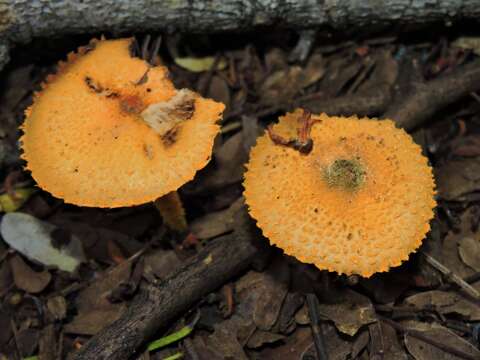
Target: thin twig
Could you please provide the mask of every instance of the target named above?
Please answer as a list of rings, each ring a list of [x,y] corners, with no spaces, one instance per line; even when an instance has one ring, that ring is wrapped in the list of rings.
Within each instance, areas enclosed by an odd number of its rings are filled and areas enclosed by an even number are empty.
[[[188,356],[186,357],[191,360],[200,360],[200,358],[195,348],[193,341],[189,338],[185,338],[183,341],[183,347],[185,351],[185,352]]]
[[[411,316],[416,315],[419,313],[434,313],[435,311],[434,309],[427,307],[424,308],[409,304],[410,305],[397,305],[379,304],[375,304],[374,307],[376,311],[383,312],[392,313],[394,312],[401,315],[406,314]]]
[[[228,318],[232,315],[234,308],[233,292],[233,288],[232,284],[226,284],[222,289],[223,294],[225,299],[225,309],[223,313],[224,318]]]
[[[474,298],[478,300],[480,299],[480,293],[456,274],[430,255],[424,252],[422,253],[429,264],[440,272],[449,279],[449,280],[457,285],[467,293]]]
[[[231,123],[230,123],[226,125],[221,128],[220,133],[223,135],[233,131],[235,131],[241,128],[242,128],[242,123],[239,121]]]
[[[464,281],[470,284],[476,282],[480,280],[480,272],[477,272],[473,274],[464,278]]]
[[[382,326],[378,320],[368,326],[370,338],[370,351],[369,349],[371,359],[383,359],[385,352],[385,343],[384,334]]]
[[[476,282],[480,280],[480,272],[477,272],[469,276],[464,277],[463,280],[464,281],[469,284],[475,283]],[[446,290],[457,284],[451,283],[446,283],[437,288],[439,289],[437,290]]]
[[[295,47],[289,55],[287,60],[290,62],[299,62],[301,63],[305,61],[309,55],[311,51],[316,38],[317,32],[319,30],[313,29],[309,29],[299,32],[299,39]]]
[[[148,61],[151,66],[155,65],[155,61],[158,56],[158,55],[162,41],[162,36],[160,35],[158,35],[155,40],[153,45],[152,48],[149,60]]]
[[[13,319],[11,319],[10,324],[11,330],[12,330],[15,347],[15,350],[19,358],[23,358],[21,357],[22,351],[21,353],[20,345],[18,337],[18,330],[15,323]]]
[[[137,38],[135,37],[132,44],[132,55],[138,57],[142,54],[141,53],[139,42]]]
[[[323,334],[321,327],[320,320],[318,312],[318,300],[315,294],[307,294],[306,297],[309,314],[311,328],[318,359],[321,360],[328,360],[328,355],[326,351],[326,347]]]
[[[480,103],[480,96],[475,92],[471,92],[470,94],[476,101]]]
[[[217,53],[215,56],[213,63],[207,73],[204,81],[198,88],[198,92],[201,94],[206,94],[210,87],[211,81],[215,72],[216,72],[217,68],[221,58],[221,55]]]
[[[64,336],[64,332],[65,331],[61,330],[59,336],[57,348],[57,360],[61,360],[63,357],[63,348]]]
[[[144,40],[143,40],[141,52],[141,59],[147,61],[148,55],[148,50],[151,38],[151,34],[147,34]]]
[[[436,347],[447,353],[452,354],[466,360],[478,360],[478,358],[473,355],[467,353],[435,340],[425,335],[421,331],[409,329],[398,323],[382,316],[378,315],[377,314],[377,318],[382,321],[389,325],[402,334],[409,335],[422,341],[426,343]]]

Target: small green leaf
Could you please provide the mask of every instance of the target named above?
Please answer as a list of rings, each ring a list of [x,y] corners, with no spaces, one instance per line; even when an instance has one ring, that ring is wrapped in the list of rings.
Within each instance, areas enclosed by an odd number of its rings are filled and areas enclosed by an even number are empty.
[[[183,353],[179,352],[177,353],[176,353],[170,356],[165,358],[164,360],[175,360],[183,357]]]
[[[200,313],[197,311],[196,315],[190,323],[179,330],[178,331],[166,336],[152,342],[148,344],[147,349],[148,351],[152,351],[161,348],[178,341],[184,338],[190,334],[194,329],[195,325],[200,318]],[[183,356],[180,352],[180,357]],[[177,359],[178,357],[173,358]],[[179,354],[175,354],[174,356]]]
[[[37,189],[33,188],[22,188],[14,190],[14,194],[12,197],[10,194],[6,193],[0,195],[0,211],[7,213],[17,211],[29,198]]]
[[[193,327],[187,326],[183,327],[183,328],[176,332],[159,339],[156,340],[150,343],[149,344],[147,348],[149,351],[153,351],[166,346],[170,344],[178,341],[187,336],[193,331]]]
[[[215,62],[215,57],[204,57],[200,58],[188,57],[178,57],[174,59],[175,63],[181,67],[188,70],[192,72],[200,72],[207,71],[211,69]],[[217,70],[221,70],[225,68],[227,64],[224,58],[220,58],[218,62],[216,68]]]

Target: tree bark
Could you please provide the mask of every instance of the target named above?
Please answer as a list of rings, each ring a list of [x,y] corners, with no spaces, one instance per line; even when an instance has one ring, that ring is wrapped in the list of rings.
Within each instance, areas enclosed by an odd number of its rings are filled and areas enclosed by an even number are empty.
[[[174,1],[152,0],[85,0],[81,1],[61,0],[54,1],[32,0],[0,0],[0,68],[8,59],[6,50],[11,44],[28,42],[37,37],[48,37],[69,34],[106,32],[125,33],[150,31],[214,32],[252,30],[257,27],[273,26],[299,29],[327,27],[331,29],[357,29],[395,25],[403,25],[428,24],[438,22],[448,24],[460,19],[478,19],[480,15],[480,0],[366,0],[356,1],[334,0],[240,0],[233,1],[215,0],[178,0]]]
[[[241,271],[245,269],[259,256],[266,253],[267,248],[255,226],[244,208],[237,215],[235,220],[236,224],[234,233],[218,238],[212,242],[164,281],[157,285],[149,284],[143,286],[130,305],[127,312],[119,319],[104,329],[92,338],[73,356],[74,360],[107,360],[127,359],[148,339],[152,337],[158,330],[167,326],[170,321],[183,314],[203,296],[215,290]]]

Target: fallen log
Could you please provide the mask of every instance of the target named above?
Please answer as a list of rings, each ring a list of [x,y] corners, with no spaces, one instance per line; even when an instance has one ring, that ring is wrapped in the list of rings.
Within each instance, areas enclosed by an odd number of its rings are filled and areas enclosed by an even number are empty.
[[[354,1],[332,0],[327,1],[305,0],[290,1],[276,0],[250,0],[228,1],[217,0],[199,1],[181,0],[168,2],[160,0],[93,0],[75,1],[61,0],[53,2],[46,1],[3,0],[0,3],[0,70],[8,61],[9,47],[19,43],[27,43],[38,37],[46,38],[70,34],[107,32],[117,34],[128,34],[134,32],[165,31],[196,32],[195,33],[254,30],[255,28],[272,26],[296,29],[318,28],[358,30],[394,26],[440,23],[449,24],[459,20],[477,20],[480,16],[480,0],[436,0],[433,5],[431,0],[422,0]]]

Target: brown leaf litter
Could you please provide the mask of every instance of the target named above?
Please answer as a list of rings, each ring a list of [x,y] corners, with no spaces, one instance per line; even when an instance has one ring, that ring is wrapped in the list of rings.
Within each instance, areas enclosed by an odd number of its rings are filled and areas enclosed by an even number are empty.
[[[242,180],[250,148],[264,129],[278,114],[300,105],[318,112],[378,116],[415,86],[458,68],[468,57],[467,50],[451,49],[448,40],[416,44],[404,43],[395,38],[372,41],[328,42],[315,44],[305,62],[290,61],[286,38],[272,36],[267,42],[244,40],[227,44],[201,36],[202,52],[214,59],[222,57],[223,64],[201,72],[193,72],[172,63],[169,57],[194,56],[197,49],[185,36],[167,36],[163,57],[177,86],[198,90],[204,95],[226,104],[227,108],[210,164],[179,192],[187,210],[190,236],[198,246],[181,246],[186,236],[169,233],[161,224],[152,205],[116,210],[86,209],[63,204],[46,193],[38,192],[20,210],[57,227],[58,231],[51,235],[52,245],[62,244],[74,236],[79,237],[88,260],[70,274],[31,261],[0,244],[0,350],[0,356],[37,355],[46,359],[62,358],[124,313],[130,299],[136,296],[139,286],[160,283],[203,245],[233,230],[233,215],[241,205]],[[202,316],[195,329],[187,338],[161,352],[144,355],[153,359],[177,352],[195,358],[222,359],[228,357],[238,359],[308,359],[317,356],[304,294],[316,292],[319,299],[320,326],[329,359],[456,359],[455,350],[477,359],[480,355],[473,330],[480,319],[479,305],[429,265],[415,257],[394,271],[358,281],[321,273],[273,250],[272,254],[215,292],[199,300],[194,307]],[[479,149],[480,115],[478,101],[472,96],[438,114],[416,134],[434,167],[440,204],[425,250],[451,271],[470,281],[479,290],[480,252],[478,210],[480,175]],[[6,92],[0,99],[0,169],[6,176],[21,169],[15,145],[18,136],[16,129],[31,95],[48,68],[23,59],[24,65],[13,66],[1,76]],[[180,327],[186,314],[181,314],[178,320],[154,336],[160,337]],[[440,342],[445,348],[422,340],[418,334]],[[55,58],[64,53],[61,40],[57,45]],[[395,324],[382,322],[383,315]]]

